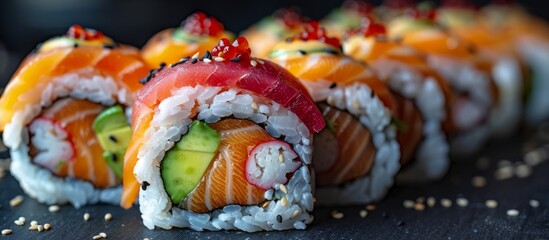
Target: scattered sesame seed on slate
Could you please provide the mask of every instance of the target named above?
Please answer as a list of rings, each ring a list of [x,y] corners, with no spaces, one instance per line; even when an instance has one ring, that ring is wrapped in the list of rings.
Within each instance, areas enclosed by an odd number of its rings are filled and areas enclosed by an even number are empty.
[[[519,215],[519,211],[515,209],[511,209],[507,210],[506,214],[511,217],[514,217]]]
[[[493,200],[487,200],[485,203],[486,207],[491,208],[496,208],[498,205],[497,201]]]

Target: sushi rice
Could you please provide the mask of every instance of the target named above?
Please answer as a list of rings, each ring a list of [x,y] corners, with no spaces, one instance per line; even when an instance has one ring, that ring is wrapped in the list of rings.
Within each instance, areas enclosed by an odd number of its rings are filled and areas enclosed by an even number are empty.
[[[29,151],[30,139],[28,125],[40,114],[41,110],[50,106],[58,99],[69,97],[77,99],[85,99],[108,106],[118,102],[125,105],[130,105],[134,98],[122,87],[117,85],[113,79],[96,74],[90,69],[85,69],[78,72],[75,72],[54,78],[50,83],[45,86],[40,99],[40,104],[32,106],[28,105],[23,110],[16,112],[10,123],[6,125],[3,135],[4,144],[10,148],[12,159],[10,167],[11,174],[18,180],[22,188],[26,193],[40,202],[48,204],[60,204],[69,203],[78,208],[85,205],[101,202],[113,204],[119,204],[122,187],[118,186],[110,188],[100,189],[96,188],[89,182],[69,177],[64,178],[56,176],[50,171],[33,163]],[[54,141],[52,145],[63,145],[63,139],[44,138],[49,130],[47,125],[41,125],[32,130],[36,132],[34,140],[41,141]],[[49,148],[48,151],[62,151],[62,149]],[[64,153],[52,152],[51,154],[59,156]],[[130,114],[131,110],[127,107],[126,114]]]
[[[198,85],[194,87],[185,87],[171,91],[171,96],[163,100],[157,107],[149,129],[145,133],[145,141],[138,153],[139,160],[134,169],[134,173],[139,183],[148,182],[146,190],[141,189],[139,193],[139,201],[144,225],[151,230],[157,227],[168,229],[173,227],[188,228],[199,231],[208,230],[240,230],[251,232],[267,230],[302,229],[313,220],[311,213],[313,209],[314,201],[311,185],[312,179],[308,166],[311,162],[312,146],[312,137],[307,127],[295,114],[273,101],[238,88],[230,88],[225,90],[220,87],[205,87]],[[187,132],[189,126],[195,118],[211,124],[227,117],[233,117],[241,119],[247,119],[264,126],[268,133],[275,138],[283,138],[285,142],[289,143],[304,163],[293,175],[283,190],[278,184],[265,192],[265,199],[271,203],[264,208],[258,205],[230,205],[205,213],[194,213],[173,205],[164,187],[159,168],[166,152]],[[196,116],[190,115],[196,103],[198,108]],[[252,107],[254,102],[259,103],[257,108]]]

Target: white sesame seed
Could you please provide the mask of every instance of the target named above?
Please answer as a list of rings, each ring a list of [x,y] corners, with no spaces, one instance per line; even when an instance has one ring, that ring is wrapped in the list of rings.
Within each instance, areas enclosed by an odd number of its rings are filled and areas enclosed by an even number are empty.
[[[24,199],[25,198],[21,195],[17,195],[17,196],[10,200],[9,204],[11,207],[15,207],[22,203],[22,202]]]
[[[83,216],[83,218],[86,222],[87,221],[90,219],[90,214],[89,213],[85,213]]]
[[[37,228],[38,232],[42,232],[44,229],[45,228],[41,225],[38,225]]]
[[[372,204],[370,204],[366,206],[366,209],[370,211],[372,211],[376,210],[376,206]]]
[[[21,216],[21,217],[18,218],[18,220],[24,223],[26,220],[26,218]]]
[[[23,224],[25,223],[18,220],[15,220],[14,223],[19,226],[25,225]]]
[[[191,58],[191,59],[198,58],[198,57],[200,53],[201,52],[196,52]]]
[[[45,225],[44,223],[44,228],[45,230],[49,230],[51,228],[51,224],[47,223]]]
[[[425,209],[425,205],[422,203],[417,203],[414,205],[414,209],[417,211],[423,211]]]
[[[225,59],[221,57],[216,57],[213,59],[217,62],[223,62]]]
[[[507,210],[506,214],[509,216],[514,217],[519,215],[519,211],[515,209],[511,209]]]
[[[294,218],[298,216],[298,215],[302,212],[298,209],[294,211],[292,215],[292,218]]]
[[[8,235],[12,234],[12,230],[10,229],[5,229],[1,231],[1,234],[4,235]]]
[[[260,59],[256,59],[257,62],[263,65],[265,62],[264,61]]]
[[[95,235],[95,237],[94,235],[92,239],[95,240],[103,238],[99,235]]]
[[[538,200],[535,200],[533,199],[529,201],[529,205],[534,208],[540,207],[539,206],[540,204]]]
[[[345,216],[344,215],[343,213],[336,210],[333,210],[331,213],[332,218],[337,219],[341,219]]]
[[[266,208],[270,205],[271,201],[267,201],[263,203],[261,207],[264,208]]]
[[[253,110],[256,111],[257,111],[259,107],[256,102],[252,102],[252,104],[251,105]]]
[[[409,200],[404,200],[403,202],[403,206],[406,208],[413,208],[415,203],[413,202],[415,201]]]
[[[287,201],[286,197],[283,196],[281,199],[282,206],[287,206]]]
[[[204,57],[203,62],[207,63],[211,63],[212,62],[209,58],[205,58]]]
[[[475,187],[484,187],[486,184],[486,178],[482,176],[476,176],[472,178],[472,185]]]
[[[31,226],[36,225],[38,225],[38,222],[34,220],[30,222],[30,224]]]
[[[433,197],[428,197],[427,200],[427,205],[430,207],[434,207],[436,204],[436,199]]]
[[[467,207],[469,203],[469,201],[465,198],[457,198],[456,200],[456,204],[461,207]]]
[[[99,235],[104,238],[108,237],[107,236],[107,234],[103,232],[102,231]]]
[[[496,208],[498,206],[498,202],[494,200],[487,200],[485,203],[486,207],[491,208]]]
[[[279,154],[279,161],[280,163],[284,162],[284,156],[281,154]]]
[[[443,207],[448,208],[452,206],[452,201],[450,199],[443,198],[440,202]]]
[[[31,225],[29,228],[29,230],[37,230],[38,229],[38,225],[36,223],[35,225]]]
[[[112,219],[112,214],[111,213],[107,213],[106,215],[105,213],[104,220],[108,222],[109,221]]]
[[[61,208],[57,205],[51,205],[51,207],[50,205],[48,209],[49,211],[50,212],[58,212],[60,209]]]
[[[365,218],[368,214],[368,211],[363,209],[361,210],[360,210],[359,214],[361,218]]]
[[[532,170],[531,167],[525,164],[519,164],[515,169],[515,175],[519,178],[525,178],[531,175],[532,174]]]
[[[149,238],[145,238],[142,240],[151,240]]]
[[[537,149],[528,152],[525,154],[524,159],[525,163],[531,166],[534,166],[539,164],[544,161],[547,156],[547,152],[543,149]]]
[[[280,184],[279,189],[280,187],[280,189],[283,193],[288,194],[288,190],[286,186],[284,184]]]
[[[255,60],[251,60],[250,63],[253,67],[256,67],[257,66],[257,62]]]
[[[495,174],[495,178],[498,180],[503,180],[511,178],[513,175],[513,167],[511,166],[505,166],[496,170]]]

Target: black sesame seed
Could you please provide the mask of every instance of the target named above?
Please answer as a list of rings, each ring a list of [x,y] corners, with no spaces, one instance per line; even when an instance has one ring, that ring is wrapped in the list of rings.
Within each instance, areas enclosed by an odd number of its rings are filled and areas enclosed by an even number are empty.
[[[118,158],[116,154],[112,153],[111,155],[111,159],[113,162],[117,162],[118,160]]]
[[[282,216],[281,215],[277,215],[276,218],[277,222],[280,223],[282,222]]]
[[[298,51],[301,55],[305,55],[308,53],[306,51],[302,50],[298,50]]]
[[[112,49],[117,47],[117,44],[105,44],[104,46],[103,44],[103,48],[108,49]]]
[[[183,64],[190,60],[190,57],[187,57],[183,58],[177,62],[170,65],[170,67],[174,67],[180,64]]]
[[[191,61],[192,64],[194,64],[198,62],[198,59],[197,58],[193,58]]]
[[[375,94],[374,91],[371,91],[371,98],[374,98]]]
[[[159,70],[163,69],[166,65],[166,63],[165,62],[161,62],[159,66],[161,68]]]
[[[236,57],[229,60],[232,62],[239,62],[240,61],[240,57]]]
[[[324,52],[335,55],[339,55],[340,52],[334,49],[330,48],[327,48],[323,50],[326,51]]]
[[[210,52],[208,51],[207,50],[201,60],[207,59],[211,59],[212,57]]]
[[[145,191],[150,184],[146,181],[143,181],[142,186],[142,190],[144,190]]]
[[[400,220],[396,223],[398,224],[396,225],[400,227],[405,225],[405,222],[404,222]]]
[[[112,136],[114,135],[109,135],[109,138],[112,142],[117,143],[118,142],[116,138],[117,137]]]
[[[75,48],[78,48],[79,46],[80,45],[76,43],[72,46]]]
[[[328,87],[331,89],[336,88],[337,87],[337,83],[333,83]]]

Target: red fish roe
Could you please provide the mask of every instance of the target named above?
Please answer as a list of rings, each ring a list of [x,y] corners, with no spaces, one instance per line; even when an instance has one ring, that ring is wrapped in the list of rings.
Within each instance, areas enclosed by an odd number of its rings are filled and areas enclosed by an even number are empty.
[[[380,35],[385,35],[387,32],[385,27],[383,24],[375,22],[372,18],[363,18],[361,22],[361,26],[359,29],[349,32],[349,35],[362,35],[365,37],[375,36]]]
[[[223,37],[219,42],[217,46],[213,48],[212,52],[212,56],[217,57],[221,57],[225,59],[228,59],[234,62],[237,62],[241,60],[250,60],[251,50],[248,43],[247,39],[243,37],[239,37],[231,44],[229,40]]]
[[[103,38],[104,36],[102,33],[93,29],[87,29],[82,27],[82,26],[75,24],[70,27],[66,34],[69,37],[74,39],[83,40],[99,40]]]
[[[338,38],[332,37],[328,37],[326,33],[324,28],[320,26],[320,24],[316,21],[309,21],[304,25],[304,29],[305,30],[295,36],[294,35],[294,39],[299,39],[303,41],[316,40],[321,41],[338,49],[340,49],[341,45],[340,41]]]
[[[193,14],[183,21],[182,26],[183,30],[191,34],[199,35],[212,36],[217,36],[224,31],[224,27],[218,20],[213,17],[210,17],[205,14],[201,12],[198,12]]]

